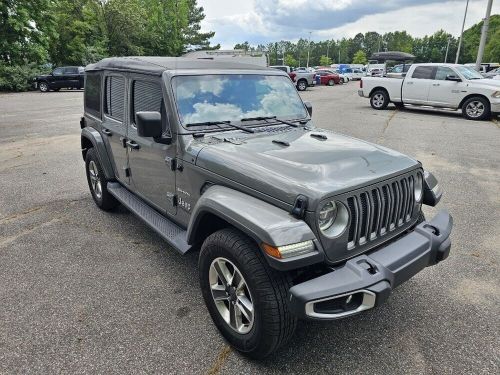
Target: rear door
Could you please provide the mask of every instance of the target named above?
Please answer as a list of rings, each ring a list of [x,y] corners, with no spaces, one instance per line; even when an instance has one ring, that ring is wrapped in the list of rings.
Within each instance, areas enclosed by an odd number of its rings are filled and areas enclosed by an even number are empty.
[[[430,88],[428,101],[432,105],[442,107],[457,108],[463,95],[462,90],[466,90],[466,83],[446,80],[447,75],[452,75],[459,76],[454,70],[448,67],[438,66],[436,72],[435,76]]]
[[[114,165],[115,174],[118,180],[124,183],[129,183],[129,177],[127,155],[127,149],[125,145],[127,133],[127,129],[125,120],[126,114],[125,110],[126,106],[126,76],[118,73],[106,73],[104,81],[104,108],[102,120],[101,131],[106,142],[106,146],[110,148]]]
[[[411,104],[428,104],[428,97],[431,84],[432,84],[435,73],[436,67],[429,65],[424,65],[422,66],[417,66],[414,70],[411,76],[406,76],[403,82],[402,95],[403,93],[403,102]]]
[[[64,87],[68,87],[74,88],[78,87],[78,82],[79,76],[78,67],[65,67],[64,70]]]
[[[135,113],[143,111],[152,111],[161,113],[164,135],[171,134],[168,118],[169,117],[166,111],[159,77],[155,77],[136,75],[131,79],[129,88],[130,92],[129,96],[131,113],[128,128],[128,152],[131,180],[131,187],[134,192],[142,197],[159,210],[172,215],[176,214],[176,206],[174,201],[175,191],[175,168],[171,167],[176,155],[176,147],[175,142],[169,145],[155,142],[153,138],[140,137],[137,133],[137,128],[135,124]]]

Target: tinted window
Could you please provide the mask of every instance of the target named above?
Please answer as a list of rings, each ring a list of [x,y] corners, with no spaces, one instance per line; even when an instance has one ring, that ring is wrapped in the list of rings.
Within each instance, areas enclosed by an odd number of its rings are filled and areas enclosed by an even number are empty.
[[[58,68],[54,69],[52,73],[54,74],[52,75],[62,75],[63,73],[63,68]]]
[[[106,114],[115,119],[123,122],[124,110],[125,86],[125,80],[123,77],[111,76],[106,78]]]
[[[432,79],[433,77],[434,66],[420,66],[416,67],[413,73],[412,78],[421,79]]]
[[[86,111],[92,115],[100,117],[101,107],[100,109],[101,87],[101,76],[98,74],[86,74],[85,79],[85,90],[84,99]]]
[[[78,74],[78,68],[76,67],[68,67],[64,69],[65,74]]]
[[[133,88],[133,107],[134,119],[135,117],[135,113],[143,111],[151,111],[160,112],[161,108],[162,97],[162,93],[161,88],[159,84],[155,82],[145,81],[134,81]]]
[[[438,67],[436,72],[435,79],[436,80],[446,80],[446,78],[448,75],[452,75],[457,76],[455,72],[451,69],[447,67]]]

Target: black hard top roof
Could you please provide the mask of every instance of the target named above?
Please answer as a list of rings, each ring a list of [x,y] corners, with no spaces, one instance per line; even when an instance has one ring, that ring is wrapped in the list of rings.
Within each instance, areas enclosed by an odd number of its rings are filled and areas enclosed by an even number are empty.
[[[387,51],[385,52],[377,52],[372,54],[370,58],[370,60],[386,61],[388,60],[399,61],[414,60],[415,56],[411,54],[405,52],[393,51]]]
[[[271,70],[269,68],[260,66],[247,64],[224,60],[199,59],[176,57],[133,56],[128,57],[119,57],[105,58],[94,64],[87,65],[85,71],[115,70],[124,71],[131,71],[157,75],[161,75],[164,71],[171,70],[190,70],[188,69],[198,70]]]

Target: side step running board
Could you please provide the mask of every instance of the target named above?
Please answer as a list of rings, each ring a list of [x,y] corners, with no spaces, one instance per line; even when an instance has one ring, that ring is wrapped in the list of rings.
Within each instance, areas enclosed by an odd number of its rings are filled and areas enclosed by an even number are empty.
[[[187,231],[181,228],[159,213],[132,193],[118,183],[116,182],[109,182],[107,185],[107,190],[121,203],[134,214],[141,219],[156,232],[170,245],[180,253],[183,254],[190,250],[191,246],[187,244],[186,235],[187,235]]]

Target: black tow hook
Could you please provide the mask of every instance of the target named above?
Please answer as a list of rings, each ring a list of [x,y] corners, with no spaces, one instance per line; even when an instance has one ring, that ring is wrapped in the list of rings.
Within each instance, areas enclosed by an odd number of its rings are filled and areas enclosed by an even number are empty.
[[[430,230],[434,235],[439,236],[440,234],[440,232],[438,228],[430,224],[426,224],[425,223],[424,228],[428,229],[426,228],[430,229]]]

